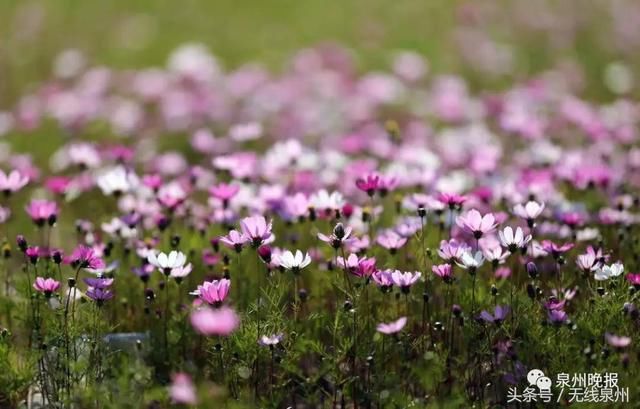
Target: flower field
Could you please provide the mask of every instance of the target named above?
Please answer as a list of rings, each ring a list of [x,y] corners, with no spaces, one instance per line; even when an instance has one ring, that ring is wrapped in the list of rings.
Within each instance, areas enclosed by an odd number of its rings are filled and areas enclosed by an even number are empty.
[[[289,50],[278,70],[260,64],[273,57],[214,53],[204,37],[172,46],[161,64],[131,56],[142,51],[112,52],[89,27],[83,28],[94,47],[70,47],[50,55],[46,75],[31,67],[22,72],[18,49],[34,29],[46,33],[59,17],[44,5],[39,26],[35,9],[16,9],[4,61],[0,61],[0,78],[11,79],[0,91],[0,408],[414,408],[637,407],[639,382],[640,273],[639,238],[640,206],[640,111],[636,86],[639,8],[634,2],[595,3],[571,15],[560,6],[513,2],[506,9],[472,4],[430,5],[453,18],[445,46],[433,40],[417,47],[394,45],[415,36],[388,23],[388,38],[360,20],[353,38],[339,30],[341,20],[326,14],[328,33],[313,35],[314,44],[285,43]],[[379,35],[394,44],[383,49],[348,43]],[[254,16],[245,9],[238,21],[251,27]],[[375,8],[367,18],[383,22],[384,9]],[[135,19],[130,33],[154,24]],[[240,37],[234,41],[249,50],[252,39]],[[172,21],[158,4],[159,23]],[[193,20],[193,36],[202,35],[200,21]],[[394,10],[409,21],[412,8]],[[322,13],[319,5],[309,1],[308,9]],[[386,61],[382,65],[375,55],[384,50]],[[609,26],[593,23],[603,14]],[[241,61],[226,68],[223,59]],[[269,27],[255,23],[258,34]]]

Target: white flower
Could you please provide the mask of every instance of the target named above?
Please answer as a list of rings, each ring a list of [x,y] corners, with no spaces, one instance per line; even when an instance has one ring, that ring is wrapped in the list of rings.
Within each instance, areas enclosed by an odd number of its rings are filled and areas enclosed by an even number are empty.
[[[341,193],[335,191],[330,194],[325,190],[323,189],[312,195],[309,201],[312,206],[316,209],[320,210],[324,210],[328,209],[335,210],[341,209],[345,203],[344,198]]]
[[[480,267],[484,262],[484,258],[482,252],[478,251],[473,255],[471,251],[465,251],[460,258],[460,261],[455,263],[461,267],[465,269],[476,269]]]
[[[544,203],[538,203],[534,201],[528,201],[525,205],[519,204],[515,206],[513,210],[514,214],[524,219],[529,220],[533,220],[537,218],[541,214],[545,207]]]
[[[96,181],[97,184],[105,195],[120,194],[128,192],[137,185],[137,178],[134,173],[128,172],[123,166],[119,166],[104,171],[99,174]]]
[[[278,256],[279,265],[288,270],[299,270],[307,266],[311,263],[311,258],[308,253],[304,254],[299,250],[296,250],[295,256],[291,251],[287,250]]]
[[[510,226],[506,226],[502,231],[499,231],[499,236],[502,246],[508,248],[513,251],[518,248],[524,248],[531,241],[532,237],[531,235],[524,236],[523,230],[519,227],[516,228],[515,233]]]
[[[624,273],[624,268],[623,263],[617,262],[609,266],[605,265],[602,267],[596,270],[594,276],[595,280],[602,281],[607,280],[610,278],[619,276]]]
[[[155,252],[151,252],[147,257],[150,264],[154,266],[166,274],[170,274],[171,270],[183,267],[186,262],[186,257],[184,253],[176,251],[171,251],[168,255],[163,252],[156,254]]]

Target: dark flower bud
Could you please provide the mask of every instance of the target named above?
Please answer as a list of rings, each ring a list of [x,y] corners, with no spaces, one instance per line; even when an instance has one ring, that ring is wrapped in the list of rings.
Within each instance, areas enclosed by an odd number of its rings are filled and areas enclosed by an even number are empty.
[[[154,291],[150,288],[146,288],[145,291],[145,297],[148,301],[152,301],[155,299],[155,295]]]
[[[427,292],[423,292],[423,301],[426,303],[428,303],[430,298],[429,294]]]
[[[50,215],[47,221],[48,221],[49,226],[51,226],[51,227],[55,225],[57,220],[57,215],[55,214],[51,214],[53,215]]]
[[[602,296],[605,294],[605,288],[603,287],[597,287],[597,289],[596,290],[599,295]]]
[[[528,262],[526,265],[526,270],[528,275],[533,279],[535,279],[538,275],[538,270],[536,264],[532,262]]]
[[[536,297],[536,290],[533,284],[529,283],[527,286],[527,294],[533,301]]]
[[[308,293],[306,289],[300,289],[298,293],[298,296],[301,302],[305,302],[306,301],[308,297]]]
[[[177,249],[180,244],[181,239],[180,236],[176,235],[175,235],[171,237],[171,239],[170,244],[173,249]]]
[[[16,242],[18,247],[23,253],[27,250],[28,246],[27,240],[26,240],[24,236],[20,235],[18,236],[17,237]]]
[[[55,264],[61,264],[62,260],[62,255],[61,251],[57,250],[53,252],[52,256],[52,260],[53,260]]]
[[[68,280],[68,286],[71,288],[75,287],[76,283],[76,279],[72,277],[69,277]]]
[[[437,320],[434,324],[434,329],[438,331],[440,331],[444,330],[444,324],[442,322],[438,321]]]
[[[342,224],[343,223],[337,223],[333,230],[333,235],[340,240],[344,238],[346,233]]]
[[[343,305],[344,310],[347,311],[347,312],[352,310],[353,309],[353,305],[351,301],[350,300],[346,300]]]
[[[426,208],[425,210],[424,206],[420,205],[417,210],[417,213],[419,217],[424,218],[426,215]]]
[[[219,238],[217,237],[213,238],[210,241],[211,246],[214,251],[217,252],[219,251]]]
[[[496,286],[494,285],[496,284],[492,284],[491,289],[491,293],[493,297],[497,296],[498,292],[498,290]]]
[[[266,263],[270,263],[272,258],[272,250],[270,246],[266,245],[261,245],[258,249],[257,251],[261,259]]]
[[[460,305],[456,304],[455,303],[452,307],[452,312],[455,317],[460,317],[462,313],[462,309]]]

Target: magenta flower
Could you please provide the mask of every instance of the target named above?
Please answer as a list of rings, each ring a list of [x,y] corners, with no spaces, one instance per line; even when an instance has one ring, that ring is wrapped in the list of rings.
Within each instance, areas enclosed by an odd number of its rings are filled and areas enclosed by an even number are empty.
[[[436,199],[451,209],[460,208],[465,201],[466,201],[466,197],[458,194],[452,193],[439,193]]]
[[[197,289],[191,294],[197,295],[201,299],[206,302],[212,305],[220,305],[226,298],[228,294],[230,288],[231,282],[229,279],[223,279],[219,280],[214,280],[210,282],[205,281],[202,285],[198,285]]]
[[[258,215],[244,218],[240,221],[242,233],[248,241],[251,241],[252,246],[256,248],[263,244],[268,244],[274,241],[275,237],[272,232],[272,223],[267,221],[263,216]]]
[[[15,170],[11,171],[7,176],[4,171],[0,170],[0,191],[4,192],[7,196],[18,191],[28,184],[30,178],[22,175],[19,171]]]
[[[406,244],[407,239],[399,235],[392,230],[386,230],[377,237],[376,242],[381,246],[389,250],[393,254],[400,248]]]
[[[35,246],[36,247],[28,247],[25,251],[25,255],[28,257],[32,264],[36,264],[41,254],[41,251],[39,247]]]
[[[238,192],[240,188],[238,185],[232,184],[221,183],[210,188],[209,192],[211,196],[222,201],[225,208],[228,204],[230,199],[232,199]]]
[[[58,290],[60,283],[54,279],[50,278],[37,277],[33,284],[33,288],[37,291],[44,294],[47,298],[51,297],[52,293]]]
[[[206,308],[194,311],[191,315],[190,320],[193,327],[197,332],[203,335],[210,336],[216,335],[219,336],[229,336],[239,325],[240,319],[234,310],[229,307],[224,307],[215,310],[208,308]]]
[[[635,287],[640,287],[640,273],[630,273],[626,275],[626,278],[629,283]]]
[[[432,272],[441,278],[442,278],[445,283],[450,284],[453,280],[453,269],[451,265],[452,264],[443,264],[439,265],[436,265],[432,266]]]
[[[397,333],[401,331],[405,326],[407,322],[407,317],[402,317],[397,320],[389,323],[381,323],[377,325],[377,331],[384,334],[389,335]]]
[[[380,176],[376,174],[369,174],[365,176],[356,180],[356,187],[362,191],[367,193],[371,197],[373,196],[380,185]]]
[[[361,277],[370,277],[375,270],[376,259],[364,257],[360,258],[355,254],[350,254],[346,260],[341,257],[337,257],[336,261],[337,265],[345,269],[350,273],[356,276]]]
[[[169,388],[169,395],[173,403],[187,405],[196,405],[198,401],[195,388],[190,376],[185,373],[177,373],[172,376],[172,382]]]
[[[550,323],[556,325],[560,325],[565,323],[568,321],[568,317],[567,313],[563,310],[559,309],[555,310],[548,310],[547,318]]]
[[[26,208],[26,211],[36,225],[40,227],[44,226],[45,222],[47,222],[51,225],[55,224],[59,212],[57,204],[53,202],[45,200],[32,200]]]
[[[574,244],[572,243],[557,244],[549,240],[543,240],[541,244],[542,248],[547,254],[551,254],[554,258],[558,258],[562,254],[570,250],[574,247]]]
[[[106,265],[102,258],[98,256],[95,252],[93,248],[82,245],[75,248],[73,252],[68,258],[67,262],[75,268],[81,268],[95,270],[103,269]]]
[[[475,209],[472,209],[467,212],[459,216],[456,221],[459,227],[472,234],[477,239],[481,238],[482,236],[495,230],[497,224],[494,215],[490,213],[482,216],[479,211]]]
[[[391,270],[378,270],[373,272],[371,276],[373,280],[379,287],[383,288],[388,288],[393,285],[393,281],[391,275]]]

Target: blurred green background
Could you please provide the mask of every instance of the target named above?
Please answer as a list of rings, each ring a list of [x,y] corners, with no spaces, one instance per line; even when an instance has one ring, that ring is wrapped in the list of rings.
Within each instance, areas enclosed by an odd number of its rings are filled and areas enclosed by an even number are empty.
[[[86,53],[91,62],[118,67],[138,67],[164,64],[170,51],[180,44],[192,41],[205,43],[227,68],[255,60],[277,70],[297,49],[328,41],[339,43],[353,50],[361,69],[388,67],[391,50],[412,49],[425,55],[434,71],[463,73],[473,84],[485,86],[502,85],[552,66],[552,62],[575,63],[582,67],[590,93],[603,95],[602,78],[604,68],[612,60],[625,60],[635,69],[640,49],[640,41],[632,41],[635,34],[640,39],[640,2],[633,0],[505,0],[483,1],[435,0],[251,0],[2,0],[0,7],[0,108],[6,108],[31,86],[49,77],[54,56],[66,48],[75,47]],[[486,60],[495,59],[499,69],[505,53],[510,66],[498,75],[486,75]]]

